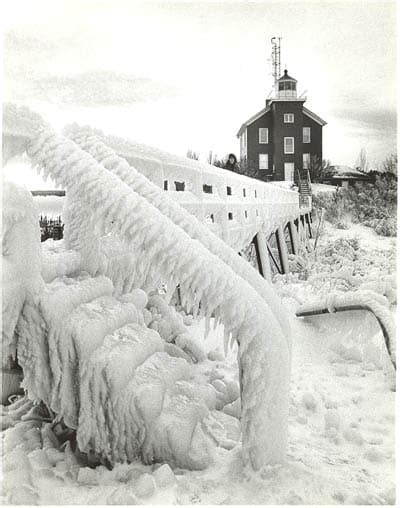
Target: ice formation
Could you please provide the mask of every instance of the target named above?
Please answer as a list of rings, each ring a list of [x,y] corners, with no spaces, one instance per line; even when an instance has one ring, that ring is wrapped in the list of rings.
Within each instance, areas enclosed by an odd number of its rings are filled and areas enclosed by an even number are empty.
[[[326,308],[330,313],[334,313],[341,309],[348,308],[361,307],[371,311],[375,315],[384,331],[384,337],[386,349],[394,366],[396,366],[396,328],[392,313],[389,307],[389,302],[386,297],[368,289],[343,293],[335,292],[328,295],[324,301],[316,303],[308,303],[300,307],[297,312],[298,313],[321,310]],[[384,289],[387,289],[385,284]]]
[[[288,321],[277,297],[269,283],[244,260],[240,257],[208,228],[171,198],[156,185],[139,172],[107,145],[107,139],[100,131],[86,127],[82,128],[76,125],[72,125],[65,129],[66,135],[75,142],[84,150],[91,154],[97,161],[110,171],[115,174],[133,190],[143,197],[173,222],[184,230],[190,237],[199,241],[213,253],[223,260],[237,273],[251,284],[268,303],[284,331],[288,335]]]
[[[41,259],[40,238],[40,233],[35,206],[31,195],[27,190],[17,186],[11,182],[3,181],[2,252],[2,302],[3,366],[7,365],[10,356],[15,357],[16,348],[14,331],[24,303],[28,296],[34,298],[37,292],[42,288],[43,282],[40,276]]]
[[[137,291],[142,288],[147,292],[163,283],[173,289],[179,284],[183,301],[196,315],[213,316],[224,324],[226,338],[238,341],[241,378],[243,457],[255,469],[282,461],[286,449],[290,348],[276,315],[279,304],[265,281],[252,274],[238,256],[221,242],[214,246],[215,237],[208,234],[191,216],[162,198],[145,179],[140,194],[131,177],[128,185],[117,172],[111,171],[71,140],[56,134],[41,123],[36,132],[31,132],[26,152],[44,176],[50,175],[56,183],[66,189],[66,247],[77,254],[63,255],[63,268],[51,270],[45,276],[47,283],[37,299],[26,298],[18,324],[19,330],[18,356],[25,373],[25,386],[31,399],[41,399],[72,427],[77,429],[77,439],[83,450],[92,449],[113,461],[130,460],[140,452],[145,461],[168,461],[187,468],[203,468],[212,461],[212,447],[202,425],[209,412],[209,396],[190,387],[190,362],[167,353],[162,345],[171,338],[196,361],[204,359],[202,352],[185,334],[183,324],[170,318],[170,331],[160,321],[156,332],[145,325],[154,321],[150,308],[157,308],[161,317],[167,313],[160,302],[150,296],[148,309],[143,308],[146,298]],[[125,365],[124,356],[141,360],[139,365],[119,369],[115,367]],[[81,272],[70,275],[77,267],[79,259]],[[37,261],[37,274],[42,267]]]

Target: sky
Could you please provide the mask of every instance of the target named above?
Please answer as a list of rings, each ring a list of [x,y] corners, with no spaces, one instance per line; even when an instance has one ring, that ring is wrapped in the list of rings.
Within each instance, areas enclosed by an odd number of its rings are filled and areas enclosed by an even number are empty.
[[[142,142],[183,155],[189,149],[200,152],[204,158],[210,150],[222,157],[230,152],[239,153],[239,144],[236,134],[242,123],[263,108],[272,85],[270,37],[281,36],[282,71],[286,66],[290,75],[298,79],[298,92],[306,91],[306,106],[327,121],[323,137],[323,156],[333,164],[354,165],[361,149],[365,148],[370,166],[377,165],[396,148],[396,1],[377,0],[313,1],[160,2],[125,0],[9,0],[4,2],[3,95],[5,100],[26,104],[39,113],[58,129],[71,122],[94,125],[106,132]],[[44,186],[26,165],[18,163],[18,178],[32,187]],[[15,174],[16,163],[6,171]]]

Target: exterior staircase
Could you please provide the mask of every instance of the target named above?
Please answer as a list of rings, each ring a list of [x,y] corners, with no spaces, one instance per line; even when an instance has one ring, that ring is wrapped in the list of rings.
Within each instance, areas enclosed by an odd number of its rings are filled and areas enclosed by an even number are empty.
[[[308,170],[304,170],[302,171],[298,171],[298,180],[299,196],[300,208],[304,207],[311,208],[312,192],[310,175]]]

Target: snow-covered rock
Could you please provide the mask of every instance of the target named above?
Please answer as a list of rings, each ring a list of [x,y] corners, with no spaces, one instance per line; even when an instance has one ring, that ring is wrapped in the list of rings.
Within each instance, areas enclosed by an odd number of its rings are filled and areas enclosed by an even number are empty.
[[[176,481],[175,476],[172,470],[168,464],[164,464],[154,470],[153,475],[155,481],[158,488],[162,489],[171,486]]]

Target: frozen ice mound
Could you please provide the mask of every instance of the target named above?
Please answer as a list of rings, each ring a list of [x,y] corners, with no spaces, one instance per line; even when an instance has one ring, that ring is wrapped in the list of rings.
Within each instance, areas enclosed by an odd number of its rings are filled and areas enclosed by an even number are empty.
[[[168,461],[171,465],[193,469],[201,469],[208,466],[212,460],[215,444],[201,426],[203,421],[215,405],[211,386],[196,390],[197,386],[190,382],[191,364],[183,358],[169,355],[166,341],[155,330],[146,327],[143,316],[147,298],[146,294],[139,289],[115,299],[111,282],[106,276],[92,277],[82,272],[75,278],[59,277],[47,284],[38,298],[26,302],[19,323],[19,359],[25,375],[24,385],[31,400],[43,400],[70,427],[77,430],[77,442],[81,452],[94,452],[108,459],[112,464],[134,460],[141,457],[145,463]]]
[[[49,239],[42,243],[42,255],[41,274],[45,282],[50,282],[58,277],[67,276],[72,276],[80,271],[81,257],[77,251],[65,248],[64,241],[60,240],[54,241],[53,239]]]

